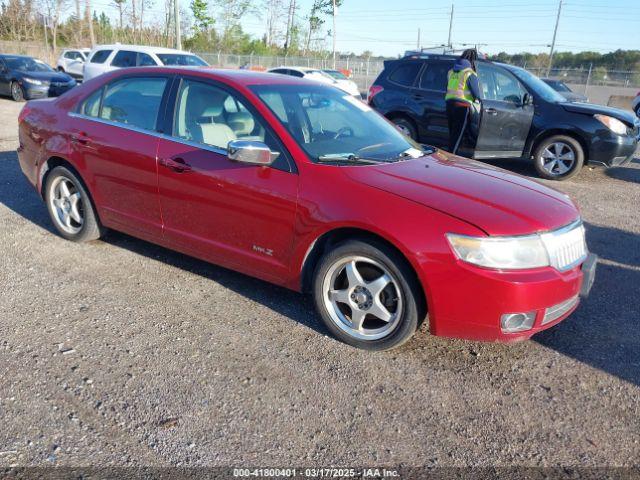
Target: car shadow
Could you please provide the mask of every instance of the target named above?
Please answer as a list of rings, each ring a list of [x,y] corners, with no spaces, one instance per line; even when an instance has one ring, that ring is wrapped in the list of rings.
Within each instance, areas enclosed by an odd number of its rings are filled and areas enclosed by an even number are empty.
[[[616,168],[610,168],[605,170],[605,174],[609,177],[615,179],[629,182],[634,183],[640,183],[640,169],[636,168],[614,167]],[[640,163],[640,160],[634,159],[632,163]]]
[[[590,296],[582,302],[577,311],[557,326],[533,337],[532,341],[640,386],[640,330],[638,326],[640,271],[640,235],[613,228],[587,224],[588,243],[592,251],[600,256],[596,281]],[[107,243],[207,278],[284,316],[324,335],[327,331],[316,314],[311,299],[298,293],[255,279],[117,232],[112,232],[103,240]],[[0,152],[0,165],[3,175],[0,185],[0,203],[25,219],[53,233],[45,207],[35,191],[21,175],[15,152]]]
[[[589,297],[583,300],[575,313],[555,327],[535,335],[532,339],[547,347],[640,386],[640,330],[638,326],[638,317],[640,310],[640,295],[638,290],[640,283],[640,235],[613,228],[587,224],[587,240],[590,250],[598,255],[599,259],[595,283]]]

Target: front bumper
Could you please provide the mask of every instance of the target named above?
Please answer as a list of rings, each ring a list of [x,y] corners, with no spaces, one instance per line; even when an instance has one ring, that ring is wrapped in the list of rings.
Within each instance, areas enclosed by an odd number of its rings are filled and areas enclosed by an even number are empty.
[[[633,135],[617,135],[613,133],[603,136],[597,136],[593,139],[589,149],[589,163],[603,164],[606,166],[622,166],[627,164],[640,155],[639,143],[640,141],[640,131],[634,131]]]
[[[65,84],[58,84],[54,83],[42,85],[35,85],[24,82],[21,83],[25,96],[26,100],[40,99],[41,98],[56,97],[61,95],[75,86],[77,82],[73,81]]]
[[[579,299],[588,295],[595,275],[596,256],[590,254],[582,264],[566,272],[561,272],[549,267],[524,271],[498,271],[480,268],[460,261],[435,269],[441,273],[434,274],[434,265],[425,266],[431,271],[428,292],[430,332],[434,335],[474,340],[511,342],[526,339],[539,332],[557,324],[569,316],[579,306]],[[535,312],[535,320],[531,329],[514,333],[503,333],[500,322],[502,315],[518,312]],[[560,315],[549,321],[552,312],[559,311]]]

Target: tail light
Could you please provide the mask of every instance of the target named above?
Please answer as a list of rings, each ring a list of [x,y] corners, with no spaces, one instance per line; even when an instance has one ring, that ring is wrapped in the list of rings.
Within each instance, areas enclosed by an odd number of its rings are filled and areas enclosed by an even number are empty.
[[[373,84],[375,85],[370,86],[367,99],[369,104],[370,103],[376,95],[384,90],[383,86]]]
[[[31,109],[28,102],[23,107],[19,114],[18,119],[18,123],[22,123],[22,122],[30,112],[32,110]]]

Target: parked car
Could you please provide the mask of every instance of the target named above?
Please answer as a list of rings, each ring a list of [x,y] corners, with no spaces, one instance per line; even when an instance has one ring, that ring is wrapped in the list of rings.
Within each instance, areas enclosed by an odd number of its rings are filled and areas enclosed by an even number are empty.
[[[638,118],[640,118],[640,92],[638,92],[632,103],[632,108]]]
[[[563,81],[555,79],[547,78],[540,79],[563,96],[567,100],[573,102],[588,102],[588,98],[586,96],[572,91],[568,85]]]
[[[466,137],[459,152],[474,159],[511,158],[532,159],[538,174],[545,179],[563,180],[577,174],[586,162],[613,166],[624,165],[632,160],[640,134],[640,123],[634,115],[622,110],[584,103],[571,103],[537,77],[524,69],[508,65],[480,60],[478,64],[478,74],[483,96],[481,114],[473,116],[471,130],[477,140],[475,144]],[[444,147],[449,142],[445,98],[448,72],[452,67],[456,57],[445,55],[417,55],[385,62],[384,70],[369,89],[368,103],[392,121],[409,136],[421,142]]]
[[[360,91],[356,83],[345,75],[343,72],[337,70],[327,69],[322,70],[322,71],[332,77],[336,82],[338,87],[354,96],[361,97]]]
[[[209,65],[198,56],[191,53],[167,48],[117,44],[113,45],[102,45],[94,48],[89,55],[89,60],[85,63],[83,73],[84,80],[88,80],[106,72],[122,68],[148,66],[186,66],[205,67]]]
[[[66,73],[77,79],[81,79],[83,76],[83,68],[90,51],[87,47],[82,49],[71,49],[63,50],[57,61],[56,67],[58,71]]]
[[[340,82],[332,76],[322,70],[313,68],[285,66],[267,70],[268,72],[300,78],[305,78],[332,85],[342,90],[351,95],[361,98],[361,96],[357,86],[350,85],[350,83]]]
[[[345,342],[365,349],[389,349],[409,339],[427,315],[431,334],[483,340],[514,341],[553,326],[570,314],[592,287],[596,258],[588,253],[578,209],[566,195],[508,171],[421,146],[405,136],[363,102],[327,85],[282,75],[230,70],[143,68],[112,72],[84,84],[55,102],[29,102],[19,116],[19,161],[24,174],[44,199],[55,228],[63,238],[78,242],[99,239],[108,227],[294,290],[313,292],[317,309],[328,330]]]
[[[58,96],[72,88],[76,85],[75,79],[66,74],[57,72],[47,64],[31,57],[18,55],[0,55],[0,95],[11,96],[15,102],[33,99]]]

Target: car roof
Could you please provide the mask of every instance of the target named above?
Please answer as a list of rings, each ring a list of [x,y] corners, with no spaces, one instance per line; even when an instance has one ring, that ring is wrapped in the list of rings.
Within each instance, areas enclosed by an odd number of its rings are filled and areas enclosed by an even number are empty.
[[[206,78],[209,78],[242,86],[259,85],[309,85],[311,81],[315,85],[325,85],[308,79],[285,75],[274,75],[273,73],[236,69],[222,69],[207,67],[172,67],[163,66],[161,67],[140,67],[121,69],[115,71],[121,74],[126,74],[134,71],[137,73],[149,73],[182,74],[187,73]]]
[[[320,69],[316,68],[297,66],[282,66],[278,67],[275,67],[269,70],[280,69],[285,69],[296,70],[302,73],[307,73],[316,71],[320,71]]]
[[[93,48],[94,51],[101,50],[127,50],[146,53],[162,53],[185,54],[192,54],[189,52],[184,51],[163,47],[145,46],[141,45],[121,44],[107,44],[103,45],[98,45]]]

